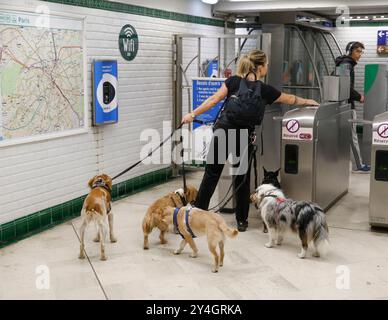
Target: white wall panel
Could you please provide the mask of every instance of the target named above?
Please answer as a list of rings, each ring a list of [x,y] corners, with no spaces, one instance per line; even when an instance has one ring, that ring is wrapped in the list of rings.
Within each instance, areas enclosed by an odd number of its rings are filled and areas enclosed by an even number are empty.
[[[10,221],[81,196],[88,192],[87,185],[88,179],[99,172],[105,172],[113,176],[139,159],[139,153],[145,142],[140,141],[140,133],[147,128],[154,128],[161,133],[163,121],[172,120],[172,51],[173,33],[189,33],[212,34],[223,33],[223,28],[122,13],[30,0],[21,0],[13,2],[0,0],[0,9],[8,9],[34,12],[38,5],[46,5],[53,14],[85,16],[85,30],[87,62],[87,83],[89,130],[86,134],[0,148],[0,181],[6,192],[0,193],[0,224]],[[119,123],[98,128],[91,127],[91,64],[94,59],[117,59],[119,72]],[[134,61],[128,62],[121,58],[118,47],[118,38],[121,27],[129,23],[135,27],[139,35],[139,53]],[[142,165],[118,179],[116,183],[167,166],[166,165]],[[201,6],[202,10],[209,9],[209,6]],[[134,0],[124,2],[136,4]]]

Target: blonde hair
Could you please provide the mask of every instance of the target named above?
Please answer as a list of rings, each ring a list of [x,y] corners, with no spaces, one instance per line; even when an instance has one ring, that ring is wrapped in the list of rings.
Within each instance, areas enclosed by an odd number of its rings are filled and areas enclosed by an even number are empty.
[[[253,50],[246,54],[241,56],[238,62],[236,75],[245,78],[250,72],[256,73],[256,69],[259,65],[264,66],[267,62],[267,57],[265,53],[263,51],[259,50]]]

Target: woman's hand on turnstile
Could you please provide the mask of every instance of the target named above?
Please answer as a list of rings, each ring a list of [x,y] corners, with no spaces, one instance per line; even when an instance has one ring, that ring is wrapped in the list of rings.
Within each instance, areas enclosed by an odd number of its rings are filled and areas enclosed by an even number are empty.
[[[319,106],[320,104],[314,100],[312,99],[306,99],[305,103],[303,104],[306,106]]]

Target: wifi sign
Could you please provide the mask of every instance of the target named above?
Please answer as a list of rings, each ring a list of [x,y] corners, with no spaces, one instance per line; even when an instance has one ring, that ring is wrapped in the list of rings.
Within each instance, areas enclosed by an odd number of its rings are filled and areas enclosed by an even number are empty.
[[[121,30],[119,37],[119,46],[121,54],[124,59],[128,61],[132,61],[136,56],[138,51],[139,44],[138,35],[134,27],[128,24],[127,23]]]

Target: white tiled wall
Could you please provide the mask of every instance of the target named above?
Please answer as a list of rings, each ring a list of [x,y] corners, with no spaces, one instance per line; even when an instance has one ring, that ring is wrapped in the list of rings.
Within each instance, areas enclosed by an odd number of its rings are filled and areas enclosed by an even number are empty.
[[[145,142],[140,142],[140,132],[148,127],[162,132],[162,121],[172,119],[172,35],[176,33],[194,33],[207,34],[224,33],[224,28],[161,19],[129,14],[29,0],[20,0],[12,2],[0,0],[0,9],[27,10],[34,12],[37,5],[46,4],[52,12],[81,15],[86,17],[87,82],[89,104],[91,100],[91,62],[95,59],[117,59],[119,72],[119,123],[98,128],[90,127],[91,119],[91,109],[89,105],[89,129],[88,133],[70,137],[0,148],[0,183],[5,192],[0,192],[0,224],[67,201],[86,194],[88,179],[99,172],[104,172],[114,175],[139,160],[139,153]],[[118,48],[118,38],[121,27],[129,23],[135,27],[139,35],[139,52],[135,60],[128,62],[121,58]],[[141,165],[117,180],[118,182],[167,166],[165,165]]]

